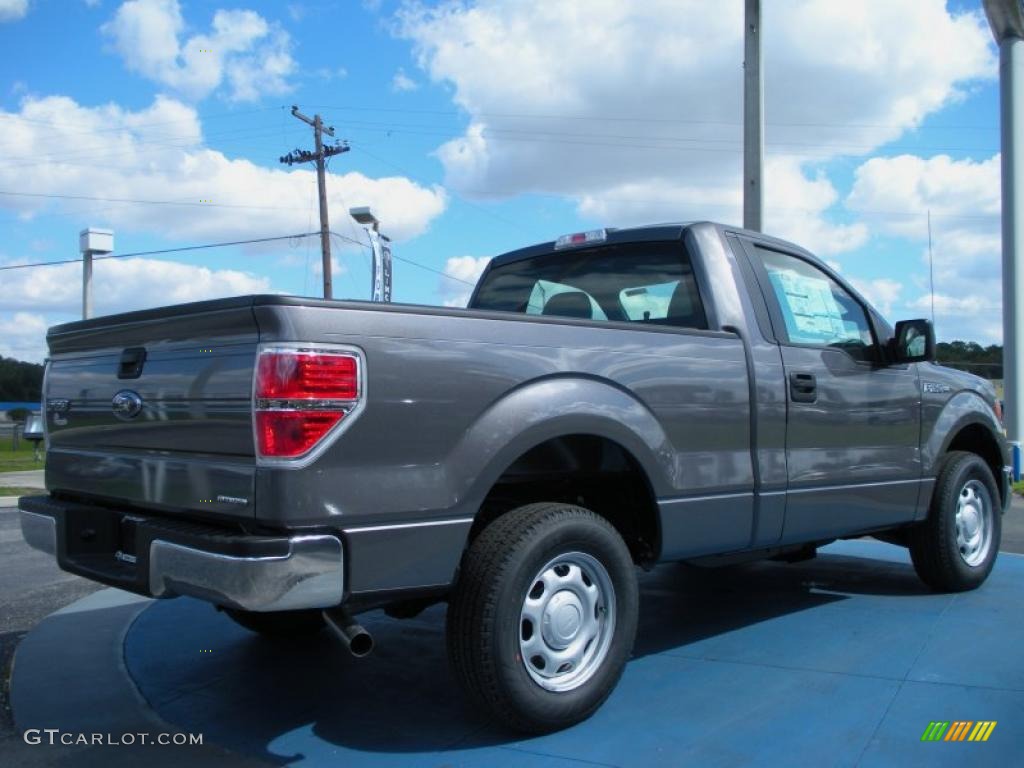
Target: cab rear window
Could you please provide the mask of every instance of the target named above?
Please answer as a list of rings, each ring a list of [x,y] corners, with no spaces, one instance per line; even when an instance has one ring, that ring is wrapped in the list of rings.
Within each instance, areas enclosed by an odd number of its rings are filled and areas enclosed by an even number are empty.
[[[707,329],[706,316],[689,257],[681,242],[670,242],[611,245],[573,251],[561,251],[493,268],[485,275],[472,308],[598,321],[629,322],[701,329]]]

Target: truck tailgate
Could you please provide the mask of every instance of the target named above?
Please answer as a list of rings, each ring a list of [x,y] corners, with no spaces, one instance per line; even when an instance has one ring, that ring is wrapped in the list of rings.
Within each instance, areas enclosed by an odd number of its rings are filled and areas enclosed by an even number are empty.
[[[251,407],[252,376],[259,336],[249,296],[112,316],[54,327],[48,336],[50,355],[44,388],[48,445],[46,478],[47,490],[145,508],[249,518],[254,516],[253,495],[255,468]]]

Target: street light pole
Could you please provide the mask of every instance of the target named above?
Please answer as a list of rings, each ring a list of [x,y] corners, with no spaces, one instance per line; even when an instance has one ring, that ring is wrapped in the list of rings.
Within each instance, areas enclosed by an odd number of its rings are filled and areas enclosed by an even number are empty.
[[[764,94],[762,73],[763,57],[761,42],[761,0],[745,0],[744,118],[744,160],[743,227],[757,232],[762,230],[763,202],[764,110]]]
[[[1024,380],[1024,331],[1018,299],[1024,291],[1024,272],[1019,267],[1018,258],[1024,251],[1024,147],[1018,145],[1017,137],[1024,129],[1024,3],[1020,0],[983,0],[983,5],[1000,52],[1001,150],[1002,194],[1002,259],[1004,415],[1004,423],[1009,441],[1015,444],[1015,467],[1019,467],[1019,445],[1024,433],[1024,413],[1022,409],[1021,385]]]
[[[390,303],[392,296],[392,257],[389,238],[380,232],[380,223],[368,206],[350,208],[349,212],[353,219],[364,227],[371,245],[373,261],[371,280],[371,301],[376,302]]]
[[[93,228],[88,228],[81,231],[79,237],[79,249],[82,255],[83,261],[82,306],[82,319],[89,319],[93,314],[92,286],[93,266],[93,256],[107,254],[113,251],[113,231],[109,230]]]

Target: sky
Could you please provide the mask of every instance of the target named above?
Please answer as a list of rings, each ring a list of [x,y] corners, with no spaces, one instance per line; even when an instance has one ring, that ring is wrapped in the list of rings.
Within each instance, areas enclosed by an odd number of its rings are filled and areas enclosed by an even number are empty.
[[[327,182],[333,246],[335,297],[369,299],[370,269],[365,234],[346,212],[369,204],[394,242],[394,301],[461,306],[490,256],[586,228],[691,220],[742,222],[743,0],[467,0],[431,3],[400,0],[261,2],[245,0],[0,0],[0,268],[77,259],[79,231],[89,226],[113,229],[118,255],[264,238],[284,239],[97,261],[93,300],[98,314],[253,292],[319,295],[321,273],[318,228],[315,170],[278,162],[290,149],[312,149],[312,130],[289,113],[319,114],[351,150],[330,159]],[[1001,342],[998,55],[978,0],[765,0],[765,232],[803,245],[838,269],[892,321],[932,315],[939,339]],[[81,317],[81,264],[0,269],[0,355],[35,361],[44,359],[46,327]],[[929,215],[934,293],[929,270]]]

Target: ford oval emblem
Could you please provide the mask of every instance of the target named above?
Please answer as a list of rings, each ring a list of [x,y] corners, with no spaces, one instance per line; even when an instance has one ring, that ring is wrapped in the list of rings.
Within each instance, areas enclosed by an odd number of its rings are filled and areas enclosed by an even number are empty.
[[[142,411],[143,405],[143,400],[136,392],[129,390],[122,390],[114,395],[112,402],[112,409],[116,418],[124,421],[128,421],[134,418]]]

